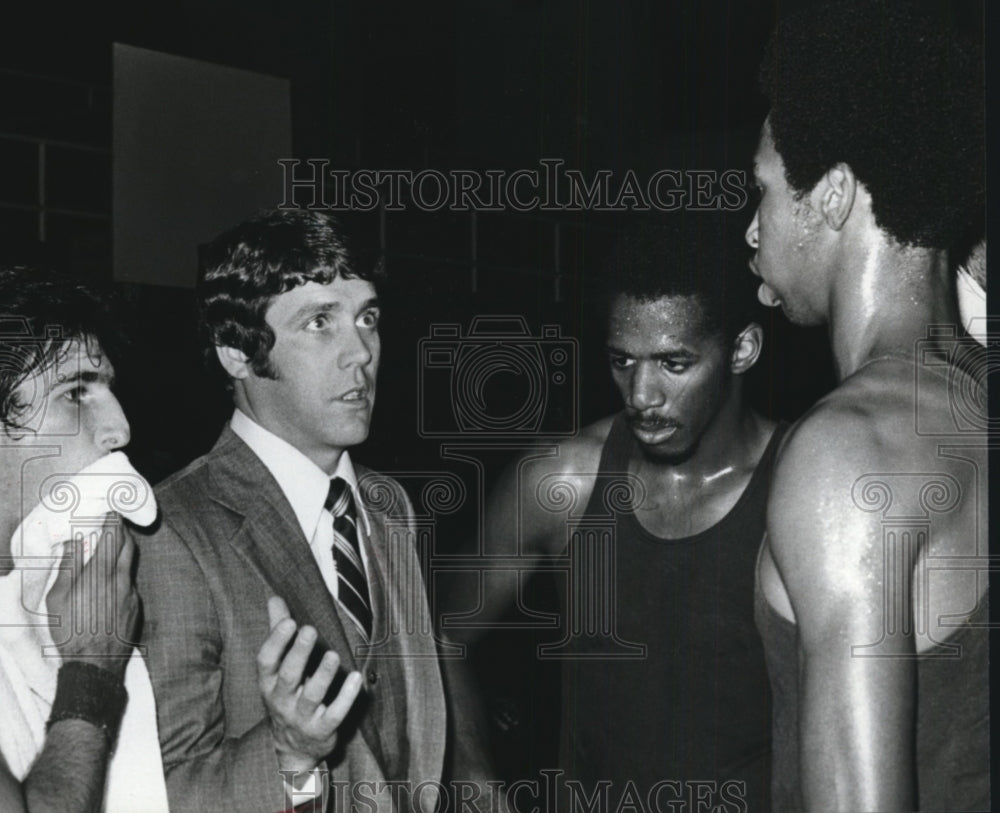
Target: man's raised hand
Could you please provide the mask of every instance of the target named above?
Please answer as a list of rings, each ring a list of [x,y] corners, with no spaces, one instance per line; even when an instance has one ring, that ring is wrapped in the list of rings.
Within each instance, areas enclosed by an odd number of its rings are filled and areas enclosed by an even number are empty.
[[[338,730],[360,692],[362,680],[358,671],[348,675],[333,701],[327,706],[322,702],[336,675],[341,660],[335,652],[327,650],[313,674],[303,681],[306,664],[317,639],[316,630],[310,626],[297,627],[284,601],[275,595],[268,600],[270,633],[257,655],[259,685],[262,697],[270,717],[280,768],[301,773],[312,770],[332,751],[336,743]]]

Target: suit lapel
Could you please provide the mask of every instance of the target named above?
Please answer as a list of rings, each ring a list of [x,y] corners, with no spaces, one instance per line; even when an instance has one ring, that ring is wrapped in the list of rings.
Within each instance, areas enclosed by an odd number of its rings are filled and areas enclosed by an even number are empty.
[[[291,507],[274,478],[253,451],[227,426],[212,452],[212,480],[215,499],[244,516],[245,520],[240,530],[229,542],[239,554],[269,586],[274,594],[283,598],[298,625],[310,624],[317,629],[318,639],[311,663],[314,667],[323,653],[330,648],[339,655],[343,674],[360,669],[348,634],[320,572],[309,544],[303,534]],[[383,757],[377,729],[370,714],[361,714],[357,723],[367,743],[381,764]]]
[[[437,780],[441,778],[446,734],[446,713],[438,657],[424,585],[421,563],[415,551],[413,512],[404,490],[398,483],[355,464],[361,491],[371,518],[373,555],[369,560],[379,575],[379,597],[371,657],[403,664],[404,696],[399,698],[400,709],[405,710],[407,739],[411,745],[405,775],[417,783],[426,779]]]

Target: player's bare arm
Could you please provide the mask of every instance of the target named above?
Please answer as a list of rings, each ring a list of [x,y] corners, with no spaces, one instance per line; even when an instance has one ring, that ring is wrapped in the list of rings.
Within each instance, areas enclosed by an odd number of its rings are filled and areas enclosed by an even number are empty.
[[[524,571],[533,570],[544,558],[559,555],[565,548],[571,517],[584,509],[593,489],[603,444],[611,427],[612,418],[607,418],[585,427],[576,438],[559,443],[556,450],[542,445],[514,460],[501,474],[488,497],[482,526],[484,530],[483,539],[471,539],[462,550],[465,555],[505,556],[517,554]],[[455,641],[474,642],[485,630],[481,622],[499,619],[516,601],[520,581],[519,570],[491,570],[489,589],[483,590],[475,579],[464,577],[455,581],[446,594],[446,611],[458,613],[475,611],[480,603],[484,607],[475,615],[479,626],[471,628],[456,627],[449,635]],[[539,490],[543,488],[560,490],[569,497],[563,510],[553,510],[554,500],[540,499]]]
[[[904,625],[887,638],[887,625],[912,608],[907,579],[894,579],[887,567],[900,566],[910,573],[916,561],[893,562],[884,546],[880,515],[860,509],[852,497],[859,476],[897,465],[905,469],[906,459],[894,460],[893,447],[869,416],[842,400],[819,406],[798,425],[784,446],[776,470],[768,521],[768,547],[787,593],[799,632],[800,763],[803,800],[808,810],[913,810],[915,796],[914,777],[915,643],[911,625]],[[876,657],[863,647],[882,641]],[[887,581],[900,588],[886,591]]]

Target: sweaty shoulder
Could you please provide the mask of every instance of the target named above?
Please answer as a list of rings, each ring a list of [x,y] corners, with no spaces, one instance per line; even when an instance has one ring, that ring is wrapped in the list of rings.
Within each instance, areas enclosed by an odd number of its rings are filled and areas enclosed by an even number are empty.
[[[576,495],[574,511],[582,511],[594,486],[604,446],[615,417],[611,416],[587,426],[574,438],[549,445],[542,443],[522,459],[519,465],[525,483],[535,488],[544,484],[553,485],[557,483],[571,486]]]
[[[492,492],[489,505],[490,524],[498,531],[506,531],[508,523],[517,522],[517,528],[508,529],[519,534],[527,550],[542,553],[558,553],[565,544],[565,527],[583,512],[593,490],[604,444],[613,422],[612,416],[585,427],[575,438],[547,443],[542,441],[511,463]]]
[[[820,401],[788,431],[783,440],[776,462],[770,509],[778,517],[792,517],[804,514],[818,523],[825,518],[827,527],[834,515],[830,511],[850,506],[851,487],[857,479],[866,473],[897,467],[906,468],[912,455],[912,388],[884,386],[884,381],[865,376],[857,376],[848,380]]]
[[[792,428],[784,442],[779,461],[782,468],[793,476],[804,476],[814,469],[865,473],[872,464],[880,471],[912,472],[951,466],[938,450],[942,440],[952,436],[967,444],[976,442],[976,434],[955,421],[956,408],[976,399],[979,389],[970,396],[967,391],[978,386],[969,377],[954,369],[952,374],[925,374],[910,361],[891,358],[875,362],[849,378],[823,399]],[[977,423],[973,415],[970,425]]]
[[[845,632],[843,619],[869,603],[870,586],[875,582],[881,536],[876,515],[858,509],[855,484],[865,472],[880,472],[891,445],[871,420],[865,404],[849,398],[827,397],[795,424],[785,436],[776,461],[767,512],[767,542],[806,647],[823,646]]]
[[[598,469],[603,449],[616,416],[609,416],[583,428],[575,438],[559,443],[559,456],[553,459],[553,470],[569,475],[595,474]]]
[[[960,465],[939,454],[937,440],[919,435],[915,428],[916,400],[911,366],[899,362],[873,365],[850,378],[807,413],[788,433],[778,454],[768,509],[768,544],[789,594],[796,616],[809,609],[821,609],[830,618],[837,607],[864,607],[883,570],[883,526],[889,509],[901,515],[917,514],[928,500],[927,485],[930,481],[954,484],[956,495],[974,490],[966,487],[974,467]],[[934,546],[949,546],[959,538],[962,510],[935,518]],[[936,501],[940,488],[929,498]]]
[[[856,477],[868,471],[899,467],[903,470],[918,462],[924,452],[921,439],[914,430],[916,404],[911,369],[905,364],[875,365],[847,379],[835,390],[822,399],[791,428],[783,440],[776,466],[776,480],[793,490],[812,489],[836,476]]]

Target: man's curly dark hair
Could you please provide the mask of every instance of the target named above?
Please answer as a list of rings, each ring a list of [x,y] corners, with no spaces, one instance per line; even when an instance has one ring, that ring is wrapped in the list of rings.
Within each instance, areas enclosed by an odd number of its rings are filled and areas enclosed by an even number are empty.
[[[337,278],[357,278],[377,284],[386,280],[381,258],[358,251],[352,244],[344,225],[330,213],[304,210],[272,210],[263,212],[220,235],[204,248],[201,257],[201,269],[196,290],[206,363],[228,379],[217,360],[215,346],[229,346],[244,352],[257,376],[275,378],[276,374],[269,361],[269,353],[275,342],[274,332],[265,321],[266,311],[275,297],[310,281],[326,284]]]
[[[20,386],[33,375],[50,369],[66,357],[75,342],[81,343],[91,355],[106,354],[115,362],[126,341],[113,323],[109,293],[94,291],[78,282],[46,270],[18,266],[0,267],[0,422],[6,429],[23,429],[33,416],[32,409],[43,405],[26,401]]]
[[[784,161],[787,181],[794,190],[805,194],[835,163],[846,163],[871,195],[875,223],[903,246],[953,249],[969,242],[982,227],[984,206],[984,90],[980,64],[945,25],[925,17],[911,4],[871,0],[815,6],[781,21],[770,40],[761,69],[761,86],[771,105],[769,122],[776,149]]]

